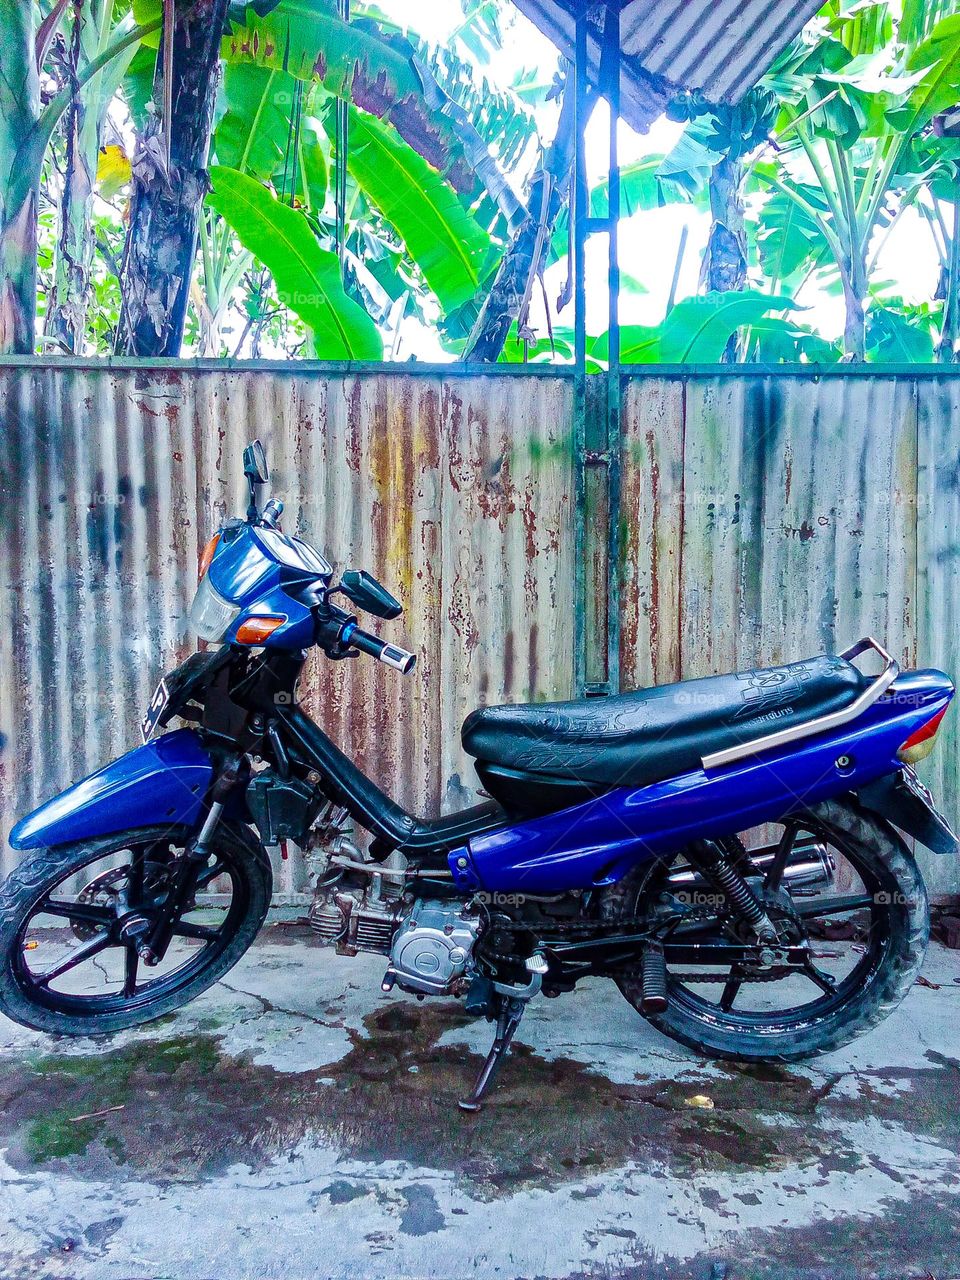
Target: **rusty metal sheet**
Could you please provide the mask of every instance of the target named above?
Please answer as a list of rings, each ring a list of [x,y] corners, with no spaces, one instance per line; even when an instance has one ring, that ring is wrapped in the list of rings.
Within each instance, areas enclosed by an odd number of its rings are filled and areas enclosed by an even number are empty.
[[[918,545],[917,614],[918,630],[917,658],[920,665],[940,668],[956,679],[960,674],[960,380],[953,378],[918,382],[918,482],[917,487]],[[956,827],[960,812],[960,707],[953,705],[942,725],[934,752],[918,766],[918,771]],[[954,858],[925,858],[924,872],[931,894],[960,893],[960,879]]]
[[[445,503],[462,524],[454,536],[443,535],[441,556],[444,610],[440,625],[442,721],[457,727],[472,707],[506,701],[546,700],[573,696],[574,575],[573,560],[572,386],[569,382],[528,380],[520,397],[505,383],[480,376],[444,388],[443,440]],[[465,791],[476,784],[472,763],[463,756],[458,735],[442,737],[444,806],[455,810],[469,798]]]
[[[951,377],[867,376],[852,372],[820,377],[745,371],[681,373],[659,370],[630,379],[625,396],[623,451],[624,556],[621,570],[622,658],[625,686],[783,662],[841,648],[864,634],[875,634],[905,666],[936,665],[955,675],[960,672],[960,380]],[[948,717],[934,753],[920,768],[954,825],[960,825],[957,710]],[[960,892],[956,863],[919,850],[918,855],[931,892],[939,897]]]
[[[404,601],[406,612],[389,633],[421,656],[414,676],[404,679],[373,661],[335,664],[312,658],[303,681],[307,706],[347,752],[400,802],[426,813],[465,802],[477,782],[459,747],[459,722],[475,702],[571,693],[573,548],[569,380],[539,375],[492,378],[369,370],[109,367],[13,362],[0,368],[0,395],[5,408],[4,457],[18,471],[17,499],[8,491],[2,514],[0,728],[7,738],[0,757],[4,785],[0,817],[7,869],[12,856],[4,840],[12,820],[47,796],[135,744],[139,718],[156,678],[195,647],[185,620],[195,585],[198,551],[225,516],[244,510],[241,448],[256,433],[269,449],[273,490],[287,502],[284,524],[317,543],[337,567],[366,566]],[[278,868],[282,895],[305,890],[308,867],[293,858]]]
[[[684,519],[684,382],[659,377],[629,380],[623,400],[623,454],[621,511],[622,531],[621,616],[620,655],[622,688],[637,688],[681,679],[681,574]]]
[[[874,633],[906,664],[913,662],[915,638],[916,514],[916,410],[913,384],[896,379],[848,377],[818,380],[746,376],[690,381],[686,389],[684,482],[683,667],[685,675],[774,663],[842,647],[863,634]]]

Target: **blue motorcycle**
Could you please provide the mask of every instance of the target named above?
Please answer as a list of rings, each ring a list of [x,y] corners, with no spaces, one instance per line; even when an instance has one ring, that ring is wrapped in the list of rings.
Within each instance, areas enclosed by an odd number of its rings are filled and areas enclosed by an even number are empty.
[[[111,1033],[167,1014],[213,984],[242,957],[263,924],[271,899],[271,848],[290,840],[321,853],[322,871],[309,917],[321,941],[343,953],[374,952],[386,958],[382,990],[464,999],[467,1010],[495,1023],[494,1044],[464,1108],[477,1109],[531,999],[571,991],[584,977],[607,976],[654,1027],[702,1054],[748,1061],[790,1061],[835,1048],[880,1022],[910,991],[923,957],[930,923],[925,887],[904,835],[952,857],[958,842],[912,769],[930,750],[955,688],[939,670],[903,671],[873,638],[840,654],[595,699],[479,708],[461,730],[487,800],[453,815],[424,819],[405,812],[364,775],[297,705],[297,682],[312,645],[333,661],[372,659],[409,674],[415,655],[360,627],[351,606],[384,621],[401,615],[401,604],[366,571],[336,575],[322,553],[280,529],[281,501],[259,502],[269,472],[259,441],[243,453],[251,500],[245,518],[227,522],[204,550],[190,619],[207,646],[161,680],[142,725],[143,745],[43,805],[13,828],[10,844],[27,855],[0,891],[0,1009],[29,1028],[70,1035]],[[348,837],[351,825],[371,834],[362,852]],[[865,675],[853,661],[867,656],[878,671]]]

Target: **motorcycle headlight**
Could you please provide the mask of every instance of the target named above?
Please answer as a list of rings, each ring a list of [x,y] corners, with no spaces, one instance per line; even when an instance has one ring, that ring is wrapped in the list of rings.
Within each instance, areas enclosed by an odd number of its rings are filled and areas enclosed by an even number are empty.
[[[191,625],[201,639],[213,643],[222,643],[225,635],[241,611],[240,607],[222,598],[211,585],[209,578],[206,574],[200,580],[189,614]]]

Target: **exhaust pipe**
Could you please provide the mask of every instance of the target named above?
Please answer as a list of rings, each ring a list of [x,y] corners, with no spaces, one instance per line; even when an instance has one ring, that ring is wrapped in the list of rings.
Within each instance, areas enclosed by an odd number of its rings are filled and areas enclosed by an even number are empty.
[[[832,884],[836,866],[835,860],[830,851],[822,841],[812,837],[796,844],[789,857],[784,871],[783,882],[793,888],[810,890],[826,887]],[[700,872],[692,868],[684,868],[671,873],[668,878],[668,885],[676,888],[693,886],[706,887],[707,883]],[[761,871],[765,870],[774,862],[778,846],[772,845],[760,849],[748,851],[751,862]]]

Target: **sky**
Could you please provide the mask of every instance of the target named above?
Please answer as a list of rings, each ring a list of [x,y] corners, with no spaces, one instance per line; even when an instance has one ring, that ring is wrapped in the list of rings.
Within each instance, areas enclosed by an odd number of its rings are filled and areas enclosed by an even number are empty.
[[[623,274],[641,282],[646,292],[621,291],[620,314],[622,324],[656,324],[663,318],[684,225],[689,232],[679,280],[678,298],[697,293],[700,263],[709,230],[709,217],[688,206],[675,204],[623,220],[620,225],[620,266]],[[920,216],[908,210],[890,236],[878,259],[876,278],[890,281],[896,293],[912,303],[933,297],[938,273],[937,257],[929,231]],[[558,65],[558,51],[523,14],[513,11],[502,51],[494,54],[486,73],[493,83],[507,87],[521,70],[537,67],[548,80]],[[431,42],[445,45],[462,18],[459,0],[380,0],[380,8],[400,25],[409,26]],[[598,333],[606,330],[607,303],[606,280],[607,245],[605,236],[592,236],[587,245],[587,333]],[[618,133],[621,164],[672,149],[684,127],[662,118],[643,136],[621,122]],[[831,339],[843,333],[843,299],[809,287],[800,298],[807,309],[797,317]],[[609,114],[605,103],[599,103],[587,132],[588,179],[592,185],[605,176]],[[447,359],[435,335],[425,328],[415,331],[409,324],[404,331],[401,358],[414,354],[421,359]],[[547,296],[554,304],[566,277],[566,264],[557,264],[546,272]],[[557,123],[555,103],[536,112],[542,138],[549,143]],[[536,294],[531,319],[538,333],[546,337],[543,306]],[[554,324],[573,325],[572,303],[558,317],[554,311]]]

